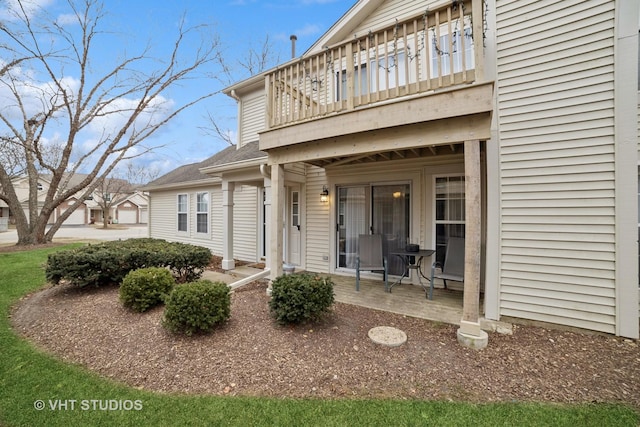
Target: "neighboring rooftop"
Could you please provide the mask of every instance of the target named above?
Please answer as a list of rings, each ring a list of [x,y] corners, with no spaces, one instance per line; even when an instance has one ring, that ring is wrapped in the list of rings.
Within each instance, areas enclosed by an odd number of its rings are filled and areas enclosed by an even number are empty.
[[[260,151],[258,147],[258,141],[246,144],[238,149],[235,145],[224,149],[210,157],[200,162],[185,165],[181,166],[149,183],[144,188],[168,186],[177,184],[204,180],[211,179],[211,176],[201,173],[200,170],[204,168],[229,164],[241,161],[267,157],[267,153]]]

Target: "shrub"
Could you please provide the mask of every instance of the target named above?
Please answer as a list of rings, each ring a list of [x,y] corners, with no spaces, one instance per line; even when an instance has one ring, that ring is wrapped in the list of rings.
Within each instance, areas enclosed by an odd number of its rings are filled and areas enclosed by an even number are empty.
[[[213,282],[209,280],[201,280],[176,286],[165,302],[166,306],[162,324],[173,333],[184,333],[191,336],[194,332],[209,332],[213,327],[226,321],[230,316],[230,289],[224,282]]]
[[[98,286],[121,283],[125,275],[130,271],[142,268],[153,267],[168,267],[176,279],[180,283],[198,280],[211,259],[211,253],[207,248],[176,242],[169,242],[159,239],[143,238],[108,242],[86,246],[66,251],[60,251],[49,255],[45,271],[47,280],[54,284],[59,284],[63,279],[78,287],[90,285]]]
[[[271,314],[279,324],[295,324],[310,321],[317,321],[327,312],[334,301],[333,284],[330,278],[322,278],[318,276],[309,274],[294,274],[280,276],[273,281],[271,299],[269,303]]]
[[[124,305],[133,309],[139,312],[143,312],[163,302],[170,293],[175,283],[175,279],[167,269],[159,267],[151,267],[131,271],[124,277],[119,292],[119,296]]]

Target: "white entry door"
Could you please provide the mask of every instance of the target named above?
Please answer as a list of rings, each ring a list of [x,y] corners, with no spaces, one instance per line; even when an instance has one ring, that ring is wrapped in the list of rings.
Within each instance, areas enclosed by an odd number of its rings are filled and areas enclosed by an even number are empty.
[[[289,264],[300,265],[301,263],[301,240],[302,214],[301,192],[299,186],[289,187],[287,214],[287,220],[285,223],[287,227],[287,251],[285,259]]]

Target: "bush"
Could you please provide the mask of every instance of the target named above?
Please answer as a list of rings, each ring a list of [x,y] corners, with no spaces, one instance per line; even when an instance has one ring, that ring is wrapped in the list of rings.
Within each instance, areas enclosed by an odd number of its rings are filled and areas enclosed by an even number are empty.
[[[194,332],[209,332],[213,327],[226,321],[230,316],[230,289],[224,282],[213,282],[209,280],[201,280],[194,282],[176,286],[165,302],[166,306],[162,324],[173,333],[184,333],[191,336]]]
[[[119,292],[120,299],[126,307],[129,307],[139,312],[143,312],[163,302],[170,293],[175,283],[175,279],[167,269],[159,267],[151,267],[131,271],[124,277]]]
[[[273,281],[271,299],[269,303],[271,314],[279,324],[295,324],[310,321],[317,321],[327,312],[334,301],[333,284],[330,278],[323,278],[309,274],[294,274],[280,276]]]
[[[78,287],[90,285],[100,286],[121,283],[125,275],[130,271],[142,268],[153,267],[165,267],[169,268],[176,280],[181,283],[194,281],[199,279],[205,267],[211,262],[211,252],[207,248],[176,242],[169,242],[159,239],[143,238],[108,242],[86,246],[70,250],[57,252],[49,255],[45,271],[46,279],[53,284],[59,284],[63,279]]]

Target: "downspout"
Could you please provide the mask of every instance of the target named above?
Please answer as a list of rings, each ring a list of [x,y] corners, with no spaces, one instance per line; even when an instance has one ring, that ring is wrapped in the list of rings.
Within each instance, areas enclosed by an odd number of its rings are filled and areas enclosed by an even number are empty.
[[[237,130],[237,134],[236,149],[240,148],[242,144],[242,127],[241,120],[242,102],[240,98],[236,93],[235,89],[232,89],[229,94],[237,103],[237,120],[236,126]]]
[[[228,285],[231,290],[234,290],[245,285],[250,283],[268,276],[270,274],[270,270],[271,269],[267,268],[257,273],[237,281],[232,283]]]

